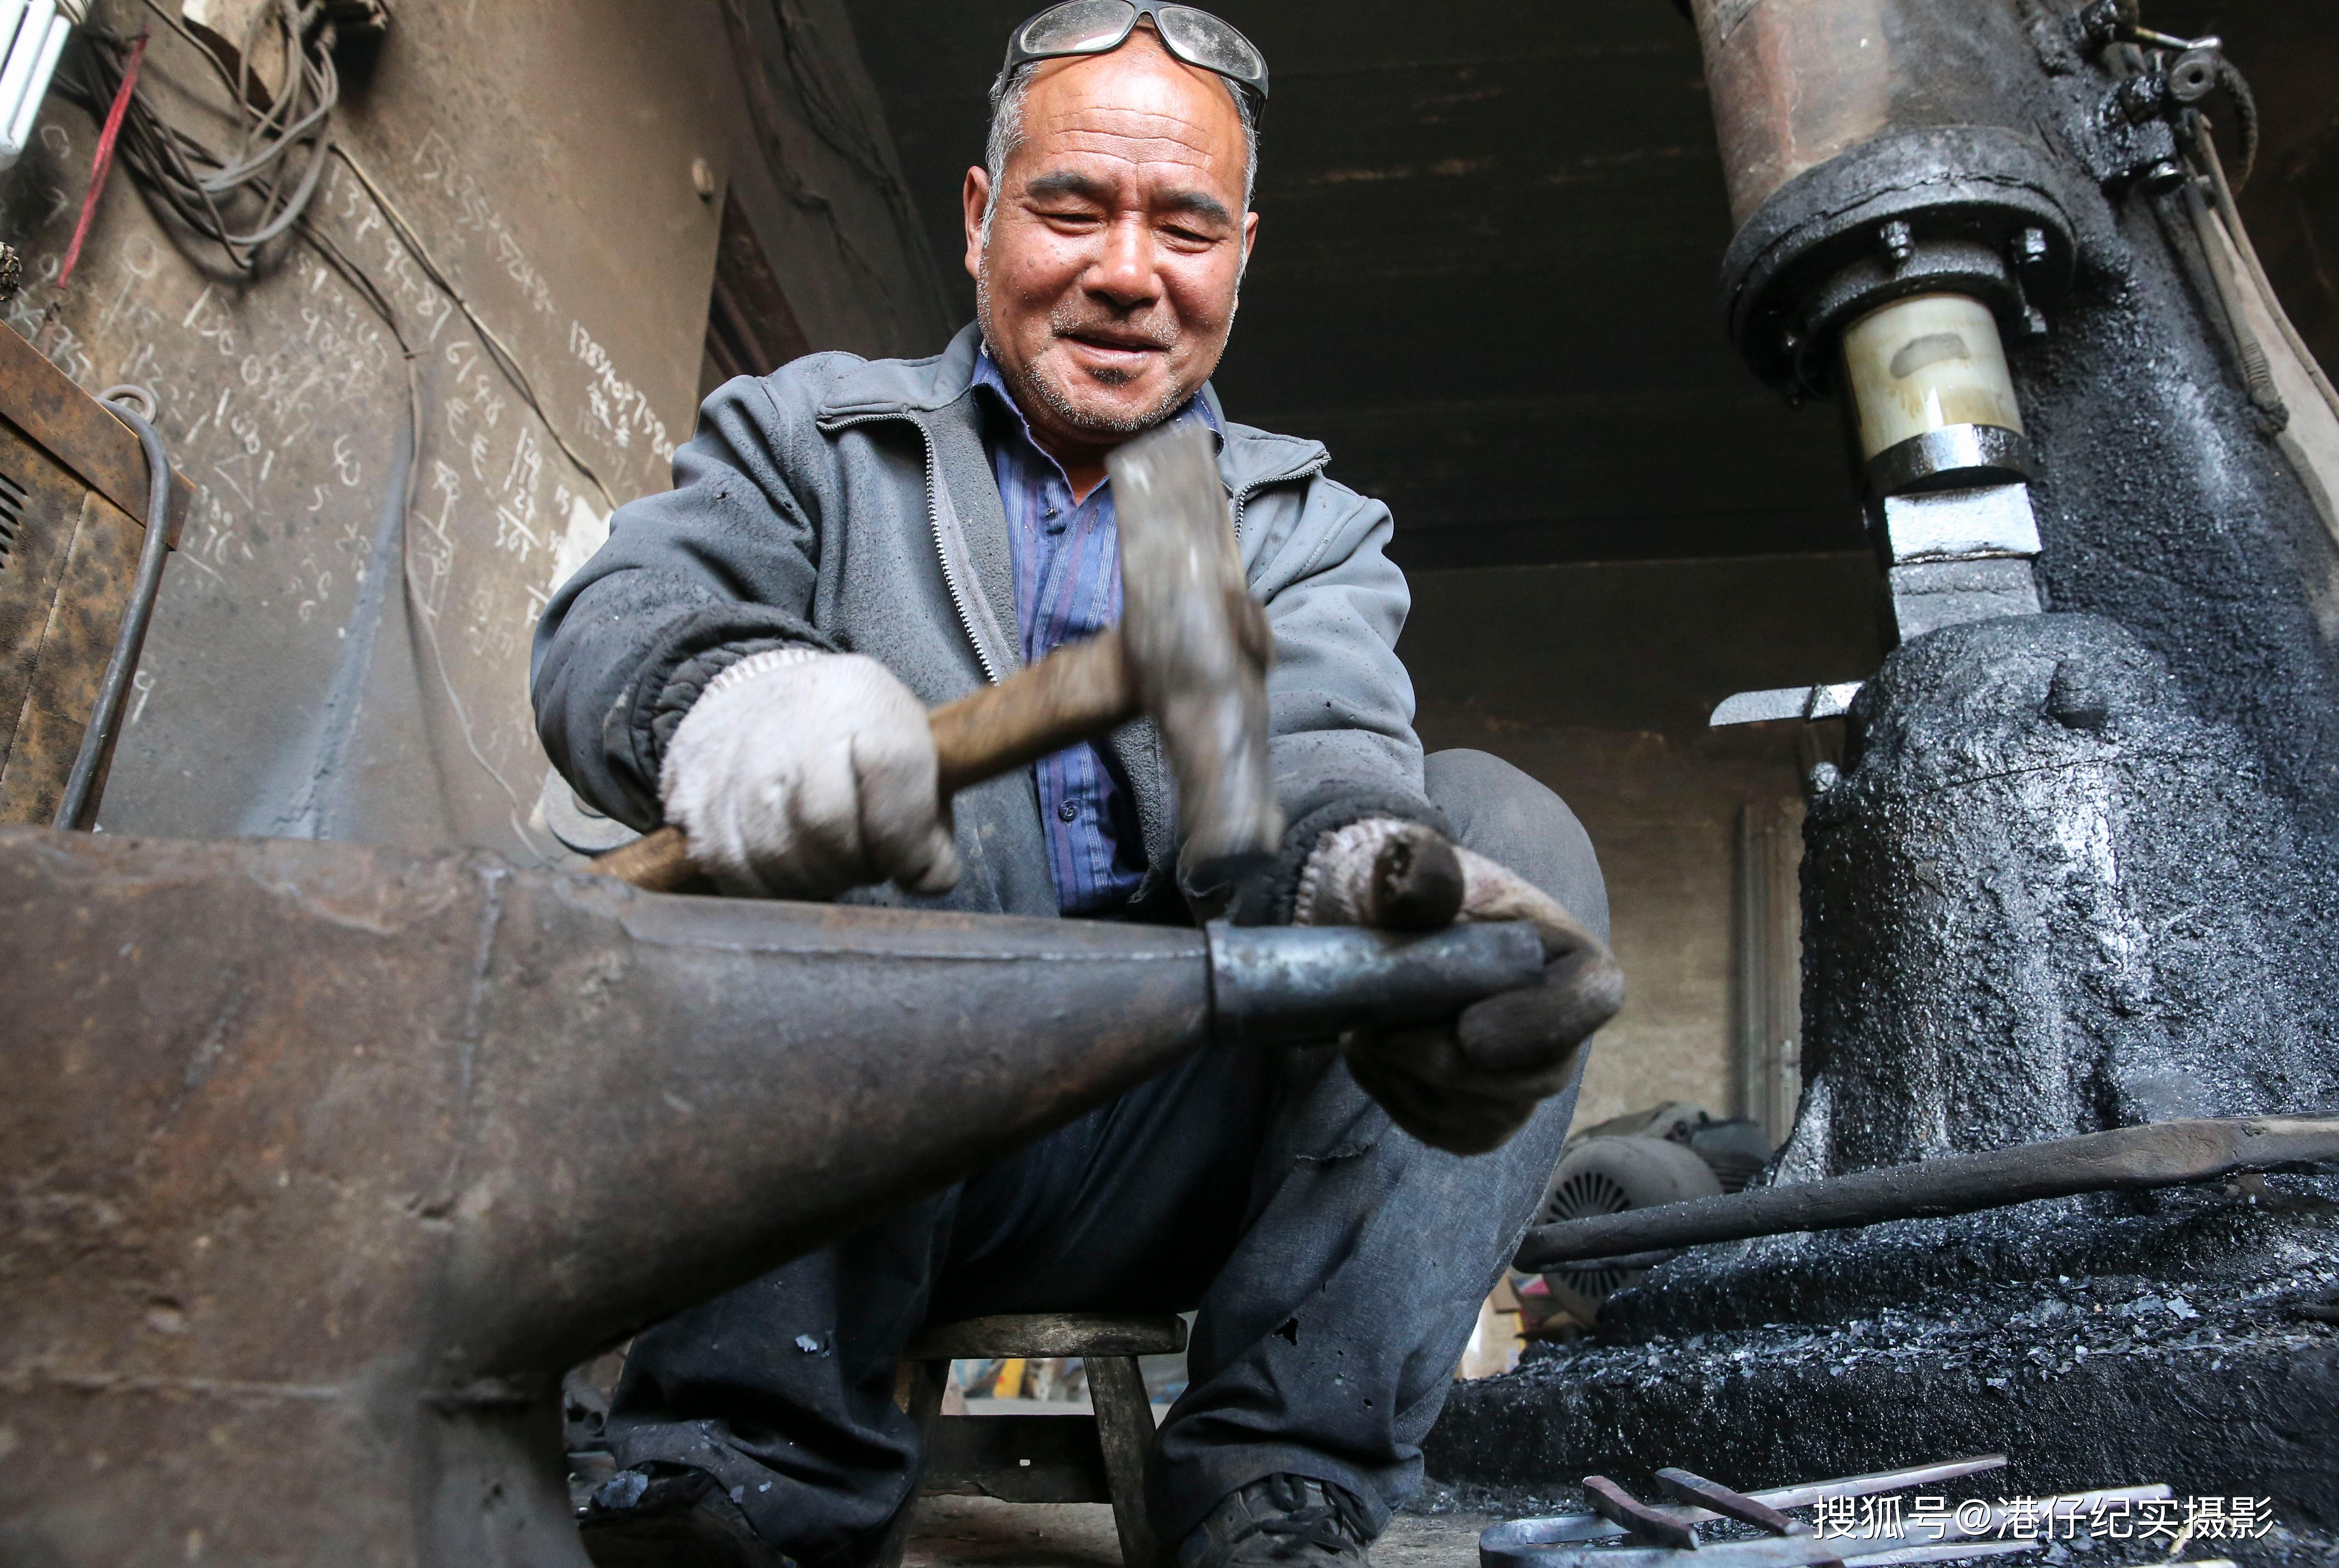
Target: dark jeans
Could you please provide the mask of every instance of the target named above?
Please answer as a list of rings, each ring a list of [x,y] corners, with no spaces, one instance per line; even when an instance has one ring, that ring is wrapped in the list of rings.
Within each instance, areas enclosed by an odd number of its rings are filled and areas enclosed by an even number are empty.
[[[1272,1052],[1213,1047],[944,1191],[644,1333],[633,1344],[608,1426],[619,1464],[669,1460],[710,1470],[739,1501],[761,1535],[809,1566],[850,1563],[865,1554],[915,1480],[917,1434],[893,1402],[897,1354],[923,1325],[995,1313],[1199,1311],[1189,1351],[1189,1386],[1163,1423],[1151,1479],[1157,1529],[1175,1544],[1232,1490],[1280,1471],[1339,1484],[1364,1500],[1378,1522],[1419,1484],[1420,1442],[1438,1414],[1478,1310],[1532,1214],[1572,1118],[1575,1088],[1553,1098],[1503,1150],[1467,1159],[1432,1149],[1396,1129],[1328,1049]],[[1510,765],[1479,752],[1452,751],[1427,759],[1427,787],[1464,843],[1529,877],[1605,934],[1606,893],[1586,833],[1557,796]]]

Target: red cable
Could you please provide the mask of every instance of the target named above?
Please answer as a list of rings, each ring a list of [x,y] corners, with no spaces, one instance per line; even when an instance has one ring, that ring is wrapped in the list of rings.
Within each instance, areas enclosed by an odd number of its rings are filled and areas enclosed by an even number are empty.
[[[77,226],[58,278],[57,287],[62,290],[70,281],[90,230],[108,175],[120,129],[127,113],[150,35],[143,29],[132,43],[122,83],[113,102],[96,147],[89,186],[82,207]]]

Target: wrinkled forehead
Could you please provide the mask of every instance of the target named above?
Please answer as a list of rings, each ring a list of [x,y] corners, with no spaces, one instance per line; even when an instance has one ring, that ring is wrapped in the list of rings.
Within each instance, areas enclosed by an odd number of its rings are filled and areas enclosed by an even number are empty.
[[[1241,197],[1247,157],[1246,137],[1230,90],[1216,74],[1176,61],[1143,33],[1110,54],[1043,62],[1025,96],[1021,138],[1013,163],[1028,173],[1064,160],[1120,166],[1129,173],[1179,171],[1181,179],[1205,178]]]

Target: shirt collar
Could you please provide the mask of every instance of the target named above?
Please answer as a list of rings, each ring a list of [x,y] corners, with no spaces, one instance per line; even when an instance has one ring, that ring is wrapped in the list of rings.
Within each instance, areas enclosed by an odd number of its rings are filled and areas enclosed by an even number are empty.
[[[972,386],[989,390],[994,405],[1012,417],[1016,429],[1025,440],[1061,472],[1061,467],[1032,437],[1028,420],[1018,405],[986,345],[978,353],[972,378]],[[1224,431],[1209,399],[1197,392],[1163,424],[1198,419],[1218,439],[1218,444],[1223,448]]]

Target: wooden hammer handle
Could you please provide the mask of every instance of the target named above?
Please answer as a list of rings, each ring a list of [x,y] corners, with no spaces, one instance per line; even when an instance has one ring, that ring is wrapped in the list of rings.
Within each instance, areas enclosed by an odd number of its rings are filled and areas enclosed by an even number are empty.
[[[1063,646],[1035,666],[931,713],[930,721],[937,754],[939,794],[945,803],[960,790],[1028,764],[1075,743],[1100,735],[1137,716],[1140,710],[1120,632],[1115,628],[1082,643]],[[678,892],[698,876],[683,831],[669,824],[594,859],[587,869],[652,892]]]
[[[929,716],[938,757],[938,790],[945,802],[963,788],[1023,766],[1083,740],[1094,738],[1140,715],[1140,704],[1120,631],[1115,627],[1084,642],[1066,645],[997,685],[989,686],[933,712]]]

